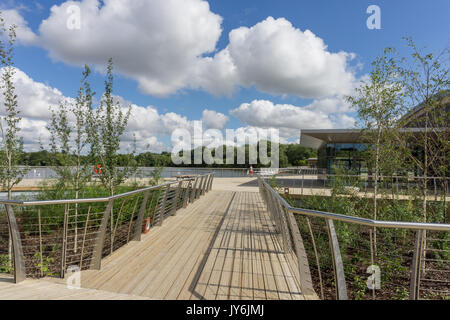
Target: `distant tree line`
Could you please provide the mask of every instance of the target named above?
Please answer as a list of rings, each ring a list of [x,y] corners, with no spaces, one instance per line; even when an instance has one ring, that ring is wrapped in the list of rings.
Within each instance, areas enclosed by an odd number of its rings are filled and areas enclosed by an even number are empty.
[[[130,163],[130,155],[132,160],[136,166],[145,167],[174,167],[178,166],[185,167],[223,167],[236,168],[243,167],[247,168],[250,166],[248,156],[244,164],[229,164],[220,164],[208,165],[204,163],[200,164],[190,164],[175,165],[172,161],[170,152],[155,153],[151,152],[144,152],[134,156],[130,154],[117,154],[117,166],[125,166]],[[307,166],[307,158],[317,157],[317,151],[309,148],[304,147],[298,144],[280,144],[279,148],[280,152],[279,163],[279,167],[302,166]],[[41,150],[36,152],[23,152],[19,161],[19,165],[32,166],[54,166],[63,165],[63,163],[57,163],[60,156],[55,157],[55,153],[47,150]],[[65,155],[65,163],[69,162],[75,162],[77,158],[76,154]],[[81,156],[83,164],[89,159],[89,156]],[[251,165],[256,168],[265,166],[264,165],[259,163]],[[236,148],[232,146],[235,154],[236,154]],[[191,150],[192,160],[194,151]],[[70,161],[66,158],[72,158]],[[248,144],[246,148],[248,151]]]

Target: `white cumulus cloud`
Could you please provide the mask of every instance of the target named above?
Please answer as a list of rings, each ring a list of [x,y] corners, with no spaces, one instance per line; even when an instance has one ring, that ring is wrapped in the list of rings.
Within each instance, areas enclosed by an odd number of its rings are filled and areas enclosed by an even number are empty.
[[[53,6],[49,17],[41,23],[39,29],[42,45],[49,51],[52,58],[71,64],[80,65],[87,63],[99,66],[104,65],[108,57],[112,57],[119,72],[138,81],[140,87],[144,93],[162,96],[172,93],[189,85],[189,77],[203,54],[213,52],[222,31],[221,26],[222,18],[210,11],[208,2],[200,0],[154,0],[140,1],[106,0],[101,2],[97,0],[83,0],[79,2],[69,1]],[[80,28],[67,28],[67,21],[70,16],[70,7],[75,5],[80,7]]]
[[[16,10],[12,10],[9,15],[22,26],[22,38],[24,42],[35,43],[45,48],[53,59],[74,65],[92,64],[102,71],[107,58],[112,57],[118,72],[137,81],[140,88],[144,93],[160,96],[166,96],[187,89],[201,89],[216,95],[231,95],[237,88],[254,86],[261,91],[277,95],[295,95],[307,98],[323,98],[348,93],[356,82],[355,69],[349,65],[355,54],[342,51],[330,53],[324,40],[309,30],[303,31],[284,18],[269,17],[251,27],[239,27],[230,31],[228,45],[218,52],[217,44],[222,32],[222,17],[211,11],[208,2],[201,0],[149,0],[145,1],[99,0],[65,1],[51,8],[49,17],[41,22],[38,35],[34,34]],[[80,28],[68,28],[68,24],[74,13],[72,6],[78,6],[80,13]]]
[[[229,117],[221,113],[211,110],[205,109],[202,114],[202,118],[201,119],[206,126],[208,128],[213,129],[217,129],[221,130],[224,129],[229,120]]]
[[[231,90],[223,83],[233,83],[248,87],[253,86],[264,92],[281,95],[291,94],[309,98],[319,98],[348,93],[354,85],[355,76],[352,70],[348,65],[349,61],[354,58],[354,54],[340,51],[336,53],[329,52],[324,41],[309,30],[302,31],[283,18],[275,19],[270,17],[250,28],[242,27],[232,30],[229,34],[229,43],[226,48],[204,63],[205,73],[214,76],[218,79],[217,83],[212,82],[204,83],[200,80],[201,85],[211,92]]]
[[[16,32],[17,40],[21,43],[25,45],[37,45],[38,38],[34,32],[29,28],[28,23],[16,9],[9,9],[7,10],[1,10],[1,16],[3,17],[5,26],[8,30],[10,26],[15,25],[16,27]]]
[[[271,101],[265,100],[254,100],[249,103],[242,103],[238,108],[230,110],[230,114],[234,116],[249,126],[263,128],[275,128],[280,129],[280,137],[287,139],[298,137],[300,129],[313,129],[344,128],[353,127],[355,122],[355,118],[343,112],[349,111],[349,105],[337,98],[332,99],[316,100],[309,105],[302,107],[289,104],[275,104]]]

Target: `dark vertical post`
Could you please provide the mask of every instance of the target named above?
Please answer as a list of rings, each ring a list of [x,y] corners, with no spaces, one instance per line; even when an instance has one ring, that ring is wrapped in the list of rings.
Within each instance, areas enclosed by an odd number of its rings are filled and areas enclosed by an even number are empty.
[[[12,256],[14,260],[14,282],[18,283],[26,279],[26,275],[25,262],[24,257],[20,234],[13,210],[11,205],[5,205],[8,220],[9,232],[11,237],[12,243],[12,248],[13,252]]]
[[[209,177],[209,175],[205,175],[204,178],[205,176],[204,182],[202,186],[201,193],[201,195],[204,195],[206,192],[206,187],[208,183]]]
[[[208,191],[211,191],[212,189],[213,182],[214,178],[214,173],[212,173],[210,177],[210,183],[209,181]]]
[[[110,199],[107,205],[104,213],[102,219],[101,224],[99,228],[95,245],[93,252],[93,255],[90,268],[96,270],[100,270],[101,266],[101,261],[104,242],[106,234],[107,225],[110,218],[112,207],[115,199]]]
[[[197,183],[199,178],[197,177],[199,176],[195,177],[195,181],[194,181],[190,196],[190,201],[191,203],[194,202],[195,198]]]
[[[165,190],[163,199],[162,204],[160,208],[159,221],[159,225],[162,225],[164,219],[165,211],[168,195],[170,189],[170,185],[167,185]]]
[[[204,180],[204,176],[201,176],[200,181],[200,182],[196,191],[195,198],[198,199],[200,197],[202,185]]]
[[[186,208],[187,206],[188,200],[189,202],[189,197],[190,193],[189,193],[192,182],[193,181],[189,180],[188,179],[186,189],[184,193],[183,200],[183,208]]]
[[[171,215],[175,215],[178,208],[178,204],[180,197],[182,182],[183,181],[180,181],[176,190],[175,196],[173,200],[173,204],[171,212]]]
[[[144,216],[146,209],[148,198],[149,198],[150,190],[147,190],[144,194],[143,200],[142,200],[138,215],[136,221],[136,222],[134,230],[134,234],[132,238],[132,241],[140,241],[141,239],[142,227]]]

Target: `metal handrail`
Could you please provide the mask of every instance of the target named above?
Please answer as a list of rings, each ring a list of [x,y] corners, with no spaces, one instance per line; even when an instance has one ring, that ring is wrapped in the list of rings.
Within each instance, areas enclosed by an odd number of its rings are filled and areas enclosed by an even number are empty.
[[[270,185],[268,185],[266,181],[262,181],[267,188],[276,196],[286,208],[288,210],[293,213],[325,218],[373,227],[399,228],[406,229],[418,229],[440,231],[450,231],[450,224],[424,223],[418,222],[388,221],[376,220],[346,215],[307,209],[292,207],[279,193],[272,189]]]
[[[127,197],[139,194],[142,198],[138,207],[138,197],[131,212],[131,216],[127,222],[126,241],[140,241],[144,218],[148,205],[153,206],[153,212],[159,220],[160,226],[166,216],[175,215],[177,209],[184,208],[211,189],[214,173],[207,173],[195,177],[166,182],[155,186],[151,186],[107,197],[78,199],[45,200],[37,201],[0,200],[0,204],[4,204],[6,211],[7,223],[12,242],[12,263],[14,263],[14,278],[16,283],[24,280],[27,274],[20,228],[17,222],[13,207],[48,206],[65,204],[64,215],[64,223],[59,227],[63,229],[60,276],[64,277],[66,262],[66,255],[69,220],[69,204],[98,203],[107,203],[106,208],[101,214],[101,219],[97,218],[100,224],[95,232],[95,238],[85,239],[88,228],[90,205],[83,225],[84,235],[82,243],[84,249],[85,240],[96,242],[90,245],[90,269],[100,269],[104,242],[109,221],[111,228],[111,238],[110,245],[112,254],[114,243],[114,237],[122,209]],[[39,247],[38,255],[43,265],[42,256],[43,245],[41,235],[41,213],[42,209],[38,209],[37,214],[39,229]],[[112,215],[114,201],[123,198],[122,205],[113,222]],[[149,197],[152,190],[160,190],[154,199]],[[80,221],[75,220],[74,224],[76,230]],[[80,257],[80,267],[83,260],[83,249]],[[181,192],[184,182],[186,191]],[[189,197],[195,192],[196,198]],[[196,184],[199,180],[202,184]],[[131,226],[134,220],[134,227]]]
[[[414,222],[392,221],[373,220],[371,219],[363,218],[352,216],[312,210],[295,208],[291,206],[287,209],[293,213],[301,214],[329,219],[357,224],[372,227],[398,228],[401,229],[427,230],[434,231],[450,231],[450,224],[426,223]]]
[[[188,181],[192,180],[188,178],[186,179],[181,179],[177,181],[171,181],[163,183],[155,186],[151,186],[127,192],[107,197],[91,198],[72,199],[50,200],[25,201],[19,200],[12,200],[0,199],[0,204],[10,205],[33,206],[59,204],[85,203],[106,202],[110,200],[117,199],[129,196],[135,194],[144,192],[150,190],[155,190],[168,185],[177,184],[184,181]],[[213,174],[214,173],[209,173],[205,175]]]
[[[298,208],[292,206],[277,192],[265,181],[263,179],[262,182],[286,208],[288,210],[293,213],[325,218],[373,227],[399,228],[406,229],[418,229],[440,231],[450,231],[450,224],[424,223],[418,222],[388,221],[376,220],[345,215],[314,210]]]
[[[333,265],[337,299],[348,299],[344,267],[339,246],[339,242],[333,222],[334,221],[340,221],[355,225],[370,227],[370,250],[373,266],[373,256],[374,252],[373,243],[373,233],[376,228],[384,228],[399,229],[415,231],[416,235],[410,271],[410,288],[409,293],[410,299],[418,299],[420,296],[420,283],[422,275],[425,269],[424,265],[427,260],[425,253],[426,233],[436,231],[450,232],[450,224],[437,223],[395,221],[388,221],[376,220],[340,214],[293,207],[275,190],[271,187],[263,177],[257,175],[261,193],[274,222],[278,232],[282,237],[284,243],[286,238],[294,240],[293,244],[299,263],[299,267],[300,275],[306,277],[309,281],[311,278],[308,262],[301,234],[296,236],[296,241],[292,235],[294,231],[282,226],[284,220],[289,220],[290,215],[304,216],[309,229],[312,243],[313,251],[316,256],[316,263],[318,267],[318,274],[320,281],[321,294],[323,298],[323,287],[317,254],[317,250],[312,229],[310,224],[309,217],[313,217],[322,218],[326,223],[328,232],[329,248]],[[295,233],[300,230],[299,222],[294,219]],[[373,297],[375,297],[375,292],[373,289]],[[430,279],[424,279],[425,282]]]

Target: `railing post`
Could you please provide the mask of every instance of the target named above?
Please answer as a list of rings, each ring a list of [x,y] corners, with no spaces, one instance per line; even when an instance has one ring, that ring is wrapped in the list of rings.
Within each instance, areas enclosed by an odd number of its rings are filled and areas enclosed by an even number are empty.
[[[201,191],[201,195],[205,195],[206,191],[206,187],[209,180],[209,175],[205,175],[204,177],[205,177],[204,181],[202,185]]]
[[[198,199],[200,197],[202,185],[203,184],[204,176],[201,176],[200,178],[200,182],[198,187],[196,191],[195,198]]]
[[[167,201],[168,193],[169,193],[170,185],[167,185],[165,190],[163,200],[160,208],[159,219],[159,223],[157,223],[161,226],[163,222],[164,218],[166,205]]]
[[[182,181],[180,181],[176,190],[175,196],[173,202],[173,206],[171,211],[171,215],[175,215],[177,210],[179,200],[181,191]]]
[[[104,242],[106,234],[107,226],[108,222],[110,218],[112,207],[115,199],[110,199],[108,203],[102,218],[101,225],[100,225],[95,245],[92,259],[90,269],[100,270],[101,266],[101,261]]]
[[[208,177],[206,186],[205,191],[206,193],[210,191],[210,187],[212,178],[212,174],[209,174]]]
[[[138,215],[136,221],[136,222],[134,230],[134,234],[132,238],[132,241],[140,241],[141,239],[142,227],[144,216],[146,209],[148,198],[149,198],[150,190],[147,190],[144,194],[143,200],[142,200]]]
[[[319,257],[315,241],[315,239],[311,223],[309,217],[305,217],[307,223],[311,238],[312,246],[314,251],[317,268],[318,275],[321,292],[321,299],[324,299],[323,280],[322,282],[321,268],[320,265]]]
[[[308,295],[314,295],[314,291],[310,271],[308,260],[301,235],[295,218],[292,212],[286,210],[287,219],[294,246],[295,254],[297,258],[300,278],[299,281],[301,288],[302,293]]]
[[[9,233],[11,238],[12,244],[12,248],[13,252],[12,256],[14,260],[14,282],[18,283],[26,279],[26,275],[25,262],[24,257],[20,234],[13,210],[11,205],[5,205],[7,216],[9,229]]]
[[[209,181],[208,191],[211,191],[212,189],[213,182],[214,180],[214,175],[216,174],[212,173],[211,176],[210,183]]]
[[[191,203],[194,202],[195,198],[196,190],[197,183],[199,178],[197,177],[195,177],[195,183],[194,181],[190,196],[190,201]]]
[[[202,195],[205,195],[207,191],[207,187],[209,182],[210,175],[208,173],[205,177],[205,179],[202,190]]]
[[[332,255],[334,274],[335,274],[336,294],[338,300],[348,300],[346,284],[344,269],[338,241],[334,226],[333,219],[326,219],[327,227],[329,236],[329,240],[330,250]]]
[[[418,300],[420,297],[420,281],[421,273],[422,257],[424,238],[424,230],[417,230],[415,240],[415,246],[413,255],[413,259],[411,265],[410,291],[410,300]]]
[[[190,187],[192,183],[192,180],[188,180],[187,183],[186,189],[184,193],[183,202],[183,208],[186,208],[187,206],[187,204],[189,200],[190,191]]]

